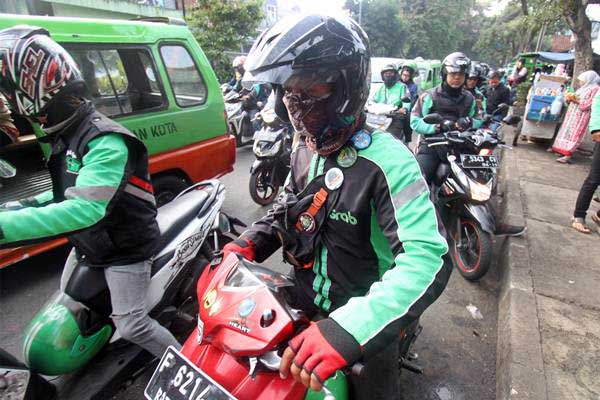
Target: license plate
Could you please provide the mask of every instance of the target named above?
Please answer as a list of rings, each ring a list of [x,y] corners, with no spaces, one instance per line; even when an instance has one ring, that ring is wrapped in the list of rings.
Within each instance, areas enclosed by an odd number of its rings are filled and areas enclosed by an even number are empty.
[[[173,347],[169,347],[166,351],[157,367],[144,392],[145,397],[150,400],[227,400],[235,398],[205,373],[189,361]]]
[[[463,168],[498,168],[498,160],[496,156],[461,154],[461,160]]]

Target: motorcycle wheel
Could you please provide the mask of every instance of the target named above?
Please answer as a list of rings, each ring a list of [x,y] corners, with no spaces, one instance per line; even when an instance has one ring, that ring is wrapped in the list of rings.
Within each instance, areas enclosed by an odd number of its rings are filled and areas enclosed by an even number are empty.
[[[253,201],[258,204],[263,206],[271,204],[275,199],[278,193],[278,187],[274,187],[269,183],[271,175],[273,171],[272,165],[265,168],[258,168],[250,175],[249,186],[250,195]]]
[[[457,232],[453,232],[450,250],[453,263],[463,277],[470,281],[476,281],[482,278],[487,272],[491,264],[492,248],[492,239],[490,234],[484,231],[475,221],[467,219],[461,219],[461,224],[463,245],[460,249],[457,242],[458,236]]]

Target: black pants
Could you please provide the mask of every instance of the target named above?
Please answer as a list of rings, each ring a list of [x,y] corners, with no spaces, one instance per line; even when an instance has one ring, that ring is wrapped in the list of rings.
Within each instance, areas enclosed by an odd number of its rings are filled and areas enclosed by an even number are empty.
[[[377,400],[400,399],[399,380],[399,367],[398,363],[399,355],[399,336],[382,351],[368,360],[364,361],[364,368],[360,376],[348,376],[350,395],[350,400]],[[316,320],[328,317],[321,312],[319,312],[312,299],[308,294],[297,285],[292,287],[287,287],[285,291],[285,296],[291,306],[294,308],[303,310],[309,318]]]
[[[600,184],[600,143],[596,143],[593,155],[591,167],[588,175],[584,181],[578,196],[575,207],[574,217],[579,218],[585,218],[588,209],[595,191]],[[600,217],[600,211],[596,214]]]
[[[435,148],[430,148],[423,144],[420,144],[416,155],[416,159],[421,169],[423,175],[429,187],[430,186],[435,176],[437,170],[442,160],[438,152]]]
[[[386,400],[391,399],[395,400],[400,399],[399,374],[399,335],[398,338],[392,342],[382,351],[365,362],[365,366],[360,376],[349,376],[350,390],[350,399],[355,400]]]

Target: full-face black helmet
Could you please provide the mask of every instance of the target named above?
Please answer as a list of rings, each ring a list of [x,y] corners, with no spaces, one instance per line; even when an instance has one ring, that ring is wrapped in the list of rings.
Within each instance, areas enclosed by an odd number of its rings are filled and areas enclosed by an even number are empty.
[[[333,86],[333,90],[327,102],[328,125],[320,128],[318,132],[308,132],[316,141],[317,149],[325,147],[333,140],[337,140],[335,132],[351,123],[361,116],[369,94],[370,76],[370,50],[367,36],[360,26],[350,18],[319,15],[306,15],[306,16],[284,19],[262,34],[256,41],[246,59],[243,83],[247,86],[256,83],[271,83],[276,99],[275,110],[278,116],[285,121],[289,121],[288,111],[283,102],[284,88],[303,86],[308,88],[316,83],[326,83]]]

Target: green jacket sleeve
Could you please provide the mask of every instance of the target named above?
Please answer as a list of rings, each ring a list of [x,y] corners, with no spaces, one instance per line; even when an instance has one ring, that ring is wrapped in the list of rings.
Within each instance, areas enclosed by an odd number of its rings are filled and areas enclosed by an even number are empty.
[[[592,103],[591,110],[591,114],[590,121],[588,126],[590,133],[600,129],[600,90],[594,97]]]
[[[128,151],[124,138],[118,134],[111,134],[102,136],[91,141],[88,146],[88,152],[83,156],[81,168],[74,187],[68,188],[65,193],[66,200],[41,207],[29,207],[18,210],[0,213],[0,245],[9,243],[41,239],[66,234],[90,227],[99,222],[105,216],[108,204],[116,194],[125,174],[128,157]],[[45,192],[39,199],[43,201],[50,197]]]
[[[444,257],[448,251],[448,245],[442,234],[433,204],[430,199],[427,185],[422,177],[418,163],[408,149],[394,143],[390,137],[373,140],[373,144],[360,154],[379,167],[379,174],[373,189],[373,197],[378,223],[391,249],[397,249],[394,255],[394,267],[384,272],[379,281],[373,283],[365,296],[351,298],[348,303],[332,312],[329,316],[354,337],[367,353],[371,342],[383,342],[375,339],[381,334],[395,335],[419,315],[442,293],[450,274],[452,264]],[[399,326],[393,324],[400,321]]]
[[[423,121],[423,117],[429,114],[431,108],[433,103],[432,98],[430,94],[426,92],[421,95],[416,102],[411,114],[411,118],[410,123],[412,129],[417,133],[426,135],[431,134],[435,134],[435,125],[426,123]]]

